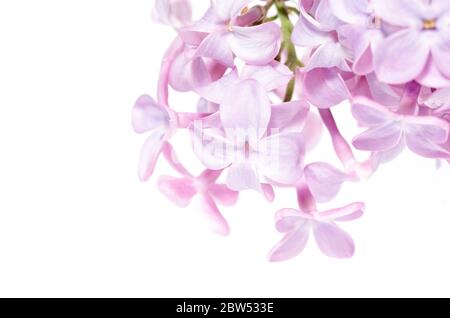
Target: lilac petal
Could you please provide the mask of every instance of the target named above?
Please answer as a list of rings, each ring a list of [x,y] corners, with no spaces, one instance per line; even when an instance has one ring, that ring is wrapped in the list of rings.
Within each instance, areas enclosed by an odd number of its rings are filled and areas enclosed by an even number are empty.
[[[163,143],[164,132],[160,131],[161,130],[157,130],[152,132],[146,141],[141,151],[139,163],[139,176],[141,181],[146,181],[150,178],[153,173],[156,163],[160,154]]]
[[[191,20],[192,16],[192,10],[191,5],[189,0],[155,0],[155,6],[152,12],[153,19],[157,22],[178,27],[189,24]]]
[[[369,0],[341,0],[339,1],[329,1],[329,6],[333,14],[340,20],[349,24],[355,24],[364,25],[367,21],[370,12],[369,7]]]
[[[258,170],[266,177],[280,184],[291,185],[296,183],[303,174],[303,165],[304,151],[303,138],[300,133],[282,133],[280,134],[274,135],[261,139],[258,145],[256,157]]]
[[[354,243],[352,239],[349,234],[348,234],[333,223],[318,222],[314,222],[313,232],[318,246],[321,251],[326,255],[330,257],[337,258],[348,258],[353,256],[355,250]]]
[[[379,81],[374,73],[366,75],[366,78],[371,95],[374,101],[382,105],[393,107],[397,107],[400,102],[400,95],[390,85],[383,83]]]
[[[307,102],[298,100],[300,101],[289,102],[277,105],[273,105],[271,109],[271,117],[270,121],[268,125],[268,129],[270,134],[275,134],[269,130],[273,129],[278,130],[282,130],[287,127],[294,126],[299,130],[296,131],[301,131],[306,123],[306,119],[309,113],[309,106]]]
[[[198,57],[193,59],[185,54],[181,54],[178,58],[175,59],[170,70],[169,82],[173,89],[180,92],[185,92],[190,91],[194,88],[204,86],[211,82],[211,77],[208,69],[202,58]]]
[[[219,17],[224,21],[228,21],[238,16],[243,9],[253,0],[213,0],[212,2],[214,6],[214,8]]]
[[[210,114],[217,113],[219,110],[219,105],[216,103],[209,101],[204,98],[200,98],[197,104],[197,112],[199,113]]]
[[[370,160],[373,171],[377,170],[381,164],[387,163],[393,160],[399,156],[404,150],[406,146],[405,141],[403,138],[400,143],[398,145],[391,149],[385,151],[375,152],[372,154]]]
[[[435,117],[429,116],[418,117],[416,116],[407,116],[405,119],[405,129],[407,134],[421,135],[423,137],[429,139],[434,142],[439,144],[443,144],[448,140],[450,128],[450,124],[446,121]]]
[[[365,204],[361,202],[356,202],[343,207],[322,212],[317,215],[320,220],[331,221],[352,221],[359,218],[363,215],[365,208]]]
[[[303,213],[295,209],[291,209],[285,208],[287,209],[282,209],[276,212],[275,217],[275,226],[278,232],[284,233],[292,231],[303,224],[308,220],[312,220],[312,218],[309,214],[305,219]]]
[[[265,23],[260,25],[251,27],[241,27],[233,26],[232,35],[228,39],[233,52],[238,58],[249,64],[260,65],[264,65],[270,63],[277,55],[280,49],[281,41],[280,42],[281,34],[280,27],[274,23]]]
[[[418,27],[422,25],[421,13],[426,11],[425,5],[425,1],[421,0],[379,0],[373,1],[371,3],[375,11],[376,16],[393,25],[406,27],[409,26],[414,26]]]
[[[304,92],[309,102],[310,102],[317,107],[322,108],[329,108],[338,104],[351,97],[351,95],[344,81],[339,73],[334,69],[315,69],[305,74],[304,83]]]
[[[273,202],[275,198],[275,193],[273,188],[272,185],[264,183],[262,183],[261,186],[262,191],[264,196],[268,202]]]
[[[158,178],[158,187],[161,192],[171,201],[178,206],[183,208],[188,206],[193,198],[197,193],[197,191],[191,179],[185,178],[180,179],[167,176],[162,176]]]
[[[432,48],[432,53],[433,59],[439,71],[446,77],[450,79],[450,30],[445,33],[443,31],[441,35],[440,33],[441,38],[437,39],[435,43]]]
[[[220,235],[225,235],[223,236],[229,235],[230,229],[228,223],[219,210],[213,199],[207,194],[200,195],[200,202],[202,209],[206,216],[209,222],[210,226],[214,232]]]
[[[259,178],[255,170],[252,165],[248,162],[243,162],[241,163],[234,163],[229,167],[227,177],[226,183],[228,187],[232,190],[237,191],[241,191],[250,189],[254,189],[260,193],[261,189]]]
[[[392,121],[377,127],[371,128],[354,138],[352,142],[355,147],[360,150],[369,151],[383,151],[388,150],[393,148],[399,144],[403,135],[401,124],[400,122]]]
[[[425,105],[429,107],[434,109],[443,108],[450,108],[450,87],[446,87],[448,88],[442,88],[435,91],[424,101]]]
[[[374,69],[372,64],[373,58],[372,50],[370,46],[356,55],[355,54],[355,59],[353,67],[354,72],[359,75],[364,75],[372,73]]]
[[[209,186],[208,192],[213,198],[216,201],[220,204],[226,206],[230,206],[234,205],[237,201],[238,200],[239,192],[229,189],[226,185],[222,184],[213,184]]]
[[[339,192],[343,183],[350,179],[346,174],[342,172],[330,165],[326,163],[321,163],[320,162],[316,163],[310,164],[305,167],[305,174],[306,182],[311,192],[316,200],[320,203],[328,202],[334,198]]]
[[[287,260],[292,258],[300,254],[304,249],[308,240],[310,228],[310,222],[305,222],[300,225],[296,229],[291,232],[287,233],[284,237],[270,252],[268,257],[271,262],[275,262]]]
[[[194,152],[205,167],[214,170],[220,170],[229,166],[233,162],[234,144],[224,137],[222,132],[216,128],[205,128],[194,126],[191,130],[192,143]]]
[[[227,38],[231,35],[218,32],[213,32],[206,37],[197,48],[196,52],[194,57],[205,57],[210,58],[225,65],[229,67],[233,67],[234,63],[234,56],[231,48],[228,43]]]
[[[264,66],[252,65],[245,65],[242,70],[241,77],[247,79],[254,79],[261,83],[267,91],[272,91],[278,88],[286,86],[293,76],[292,71],[286,66],[276,61],[274,61],[269,64]]]
[[[133,109],[132,114],[132,122],[134,130],[138,133],[143,133],[169,124],[169,116],[165,108],[157,103],[153,98],[147,95],[142,95],[137,101]]]
[[[339,42],[328,41],[322,45],[314,52],[305,69],[307,72],[313,69],[320,68],[329,68],[336,67],[342,70],[347,72],[352,71],[346,61],[346,54]]]
[[[449,138],[450,125],[447,121],[433,117],[419,117],[417,118],[411,117],[406,118],[406,142],[409,148],[414,152],[422,156],[433,158],[450,158],[450,152],[442,145],[445,144]]]
[[[383,41],[382,45],[375,51],[374,63],[376,74],[381,81],[393,84],[400,84],[408,82],[418,77],[423,70],[427,62],[430,53],[430,49],[424,38],[418,30],[412,29],[407,29],[395,33]]]
[[[395,118],[391,112],[387,108],[364,97],[357,97],[353,99],[352,106],[352,114],[357,121],[362,125],[370,127],[380,125]]]
[[[196,87],[195,90],[198,94],[207,100],[217,104],[221,103],[225,95],[230,89],[231,87],[239,81],[239,77],[236,69],[233,69],[231,72],[225,75],[220,79],[202,87]]]
[[[301,13],[299,19],[295,26],[293,30],[292,37],[292,41],[295,45],[308,48],[312,48],[317,47],[331,40],[328,32],[321,31],[320,25],[306,13]]]
[[[223,99],[220,105],[220,117],[224,128],[227,129],[227,134],[231,139],[241,134],[255,134],[258,139],[264,135],[271,116],[271,108],[270,101],[265,90],[260,83],[252,79],[248,79],[232,85]]]
[[[425,67],[421,73],[416,79],[417,82],[426,87],[442,88],[450,86],[450,78],[446,77],[442,73],[438,68],[436,63],[431,55],[430,55],[427,62]]]
[[[334,2],[332,1],[327,0],[323,1],[320,1],[317,7],[316,11],[314,15],[317,20],[320,24],[323,30],[329,31],[333,31],[341,25],[342,25],[342,23],[333,13],[330,6],[330,2]]]

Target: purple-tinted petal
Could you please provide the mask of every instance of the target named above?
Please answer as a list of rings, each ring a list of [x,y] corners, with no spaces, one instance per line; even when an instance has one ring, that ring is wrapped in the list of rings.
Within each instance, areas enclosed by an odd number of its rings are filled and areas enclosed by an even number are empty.
[[[252,134],[259,138],[265,133],[271,114],[271,108],[270,101],[265,90],[260,83],[252,79],[248,79],[232,85],[225,95],[220,106],[220,116],[223,126],[227,131],[227,136],[232,139],[238,136]]]
[[[282,130],[289,127],[294,126],[299,130],[296,131],[301,131],[305,125],[306,119],[309,113],[309,104],[305,101],[295,101],[277,105],[273,105],[271,109],[271,118],[268,127],[270,135],[271,134],[275,133],[270,131],[271,129]]]
[[[253,189],[257,191],[261,191],[261,188],[259,178],[253,166],[248,162],[243,162],[239,163],[234,163],[229,167],[226,182],[228,187],[233,190],[238,191]]]
[[[191,22],[192,14],[192,10],[191,5],[189,0],[156,0],[154,8],[152,14],[154,20],[160,23],[171,25],[175,27],[185,26]]]
[[[242,10],[253,0],[213,0],[212,2],[215,10],[218,15],[223,21],[227,21],[239,15]]]
[[[336,67],[342,70],[347,72],[351,70],[349,66],[346,61],[346,54],[340,43],[331,41],[329,41],[317,48],[317,49],[313,54],[310,59],[304,71],[309,71],[313,69],[320,68],[331,68]]]
[[[402,139],[400,143],[396,146],[395,147],[385,151],[375,152],[372,154],[370,160],[373,172],[374,171],[376,171],[380,165],[389,162],[393,160],[401,154],[405,148],[406,145],[404,140]]]
[[[376,0],[371,3],[375,11],[375,15],[379,17],[390,24],[398,26],[414,26],[418,27],[421,26],[422,22],[421,16],[424,11],[425,1],[421,0]]]
[[[316,200],[320,203],[327,202],[333,199],[339,192],[343,183],[350,179],[346,174],[342,172],[330,165],[326,163],[321,163],[320,162],[316,163],[310,164],[305,167],[305,174],[306,182],[311,192]]]
[[[342,21],[351,24],[356,24],[363,25],[367,22],[368,16],[370,12],[368,0],[342,0],[338,1],[328,1],[330,8],[334,15]]]
[[[356,202],[343,207],[321,212],[318,215],[318,219],[326,221],[352,221],[359,218],[363,215],[365,208],[365,204],[360,202]]]
[[[372,97],[374,101],[382,105],[393,107],[397,107],[400,102],[400,94],[396,92],[393,87],[385,83],[379,81],[374,73],[371,73],[366,76],[367,83]]]
[[[376,74],[381,81],[393,84],[400,84],[408,82],[418,77],[423,70],[427,62],[430,52],[429,44],[425,40],[424,33],[414,29],[406,29],[395,33],[383,41],[379,48],[375,51],[374,63]],[[397,12],[395,16],[400,16]]]
[[[427,62],[425,67],[421,73],[416,79],[417,82],[426,87],[442,88],[450,86],[450,78],[446,77],[442,73],[438,68],[436,63],[431,55],[430,55]]]
[[[351,95],[344,81],[339,73],[334,69],[315,69],[305,74],[304,81],[304,92],[308,100],[314,105],[320,108],[329,108],[338,104],[351,97]]]
[[[258,169],[265,177],[278,183],[289,185],[297,182],[303,173],[304,144],[302,135],[298,133],[282,133],[264,138],[259,142],[256,157]]]
[[[169,121],[169,116],[165,108],[157,103],[153,98],[147,95],[143,95],[137,100],[132,112],[132,122],[134,130],[138,133],[143,133],[158,128],[168,125]]]
[[[245,79],[254,79],[261,83],[267,91],[272,91],[276,89],[287,85],[290,80],[292,79],[293,75],[292,71],[286,66],[276,61],[274,61],[269,64],[264,66],[252,65],[245,65],[242,70],[241,77]]]
[[[211,80],[211,77],[207,68],[207,67],[202,58],[198,57],[193,59],[189,56],[185,54],[180,54],[174,61],[170,70],[169,78],[169,82],[173,89],[177,91],[184,92],[189,91],[196,87],[206,86]]]
[[[440,38],[436,40],[432,48],[432,53],[433,59],[439,71],[446,77],[450,79],[450,29],[446,32],[442,32],[439,34]],[[446,27],[449,28],[450,24]]]
[[[158,178],[158,187],[161,192],[171,201],[178,206],[183,208],[188,206],[193,198],[197,193],[197,191],[191,179],[187,178],[183,178],[181,179],[168,176],[162,176]]]
[[[353,256],[355,250],[354,243],[352,239],[349,234],[348,234],[333,223],[323,222],[314,222],[313,232],[318,246],[321,251],[326,255],[330,257],[337,258],[348,258]]]
[[[281,40],[280,42],[281,33],[280,28],[276,23],[265,23],[260,25],[251,27],[241,27],[233,26],[232,35],[228,39],[233,52],[238,58],[249,64],[260,65],[265,65],[272,61],[277,55],[280,49]]]
[[[229,189],[226,185],[222,184],[213,184],[209,186],[208,192],[212,197],[212,198],[220,204],[226,206],[230,206],[234,205],[237,201],[238,200],[239,192]]]
[[[314,15],[317,20],[320,24],[323,30],[332,31],[339,27],[342,23],[333,13],[330,7],[330,2],[334,2],[333,1],[325,0],[321,0],[318,5]]]
[[[354,138],[352,142],[355,147],[360,150],[371,151],[383,151],[388,150],[393,148],[399,144],[403,135],[402,127],[401,126],[401,122],[391,121],[382,125],[372,128],[371,128]]]
[[[219,62],[229,67],[233,67],[234,63],[234,57],[232,49],[228,43],[227,38],[231,35],[219,32],[213,32],[206,37],[201,43],[197,49],[195,56],[200,57],[198,56],[210,58]]]
[[[275,215],[275,226],[277,230],[282,233],[290,232],[294,230],[308,220],[312,220],[312,218],[309,214],[305,219],[305,214],[295,209],[282,209],[277,211]]]
[[[234,144],[224,137],[222,132],[216,128],[203,128],[200,123],[195,123],[191,130],[192,141],[194,152],[201,162],[208,168],[214,170],[220,170],[225,168],[231,164],[233,160],[234,148]]]
[[[268,257],[271,262],[284,261],[292,258],[300,254],[304,249],[308,240],[310,228],[310,222],[305,222],[299,226],[291,232],[287,233],[284,237],[270,252]]]
[[[425,105],[429,107],[434,109],[443,108],[450,108],[450,87],[446,88],[439,89],[433,92],[425,101]]]
[[[372,126],[377,126],[392,120],[396,118],[393,115],[387,108],[364,97],[357,97],[353,99],[352,108],[352,114],[357,121],[362,125],[371,127]]]
[[[414,152],[422,156],[433,158],[450,158],[450,152],[442,146],[449,140],[450,125],[447,121],[437,118],[429,116],[427,117],[414,117],[410,116],[405,121],[406,142],[409,148]]]
[[[268,202],[273,202],[275,198],[275,193],[273,188],[272,185],[264,183],[262,183],[261,186],[262,191],[264,196]]]
[[[331,40],[329,33],[324,31],[320,29],[320,25],[311,17],[307,14],[300,14],[299,19],[294,28],[292,35],[292,41],[295,45],[308,48],[312,48],[317,47]]]
[[[220,235],[229,235],[230,231],[229,225],[226,220],[220,212],[217,206],[212,198],[208,194],[204,194],[200,196],[200,203],[202,210],[205,214],[208,222],[213,231]]]
[[[141,181],[146,181],[150,178],[153,173],[156,163],[160,154],[163,143],[164,134],[161,130],[157,130],[152,132],[146,141],[141,151],[139,163],[139,176]]]
[[[225,94],[229,91],[231,87],[239,81],[239,77],[236,68],[229,73],[225,75],[220,79],[202,87],[196,87],[195,91],[201,96],[209,101],[219,104],[221,103]]]

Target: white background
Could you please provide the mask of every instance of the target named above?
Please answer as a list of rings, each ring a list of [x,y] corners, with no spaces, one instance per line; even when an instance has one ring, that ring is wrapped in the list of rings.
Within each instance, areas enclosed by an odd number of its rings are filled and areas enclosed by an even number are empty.
[[[438,171],[433,160],[423,159],[406,152],[397,161],[385,166],[369,181],[346,185],[339,197],[325,208],[362,200],[368,205],[365,216],[352,224],[344,224],[357,243],[356,257],[349,260],[335,260],[322,256],[311,239],[303,255],[289,262],[273,264],[266,261],[267,252],[282,236],[274,230],[273,215],[278,208],[295,207],[295,194],[291,191],[277,191],[278,197],[274,204],[268,204],[255,193],[243,193],[237,206],[222,210],[230,223],[233,232],[229,238],[218,237],[210,232],[193,206],[185,210],[176,208],[157,191],[154,180],[160,174],[173,172],[161,161],[150,183],[139,183],[137,176],[137,158],[145,136],[135,135],[131,128],[130,112],[136,98],[143,93],[155,94],[160,58],[174,36],[174,31],[151,22],[151,0],[1,0],[0,5],[0,296],[45,296],[223,297],[380,296],[450,296],[450,167],[446,165]],[[351,138],[357,131],[345,105],[336,110],[346,136]],[[197,165],[185,136],[181,133],[176,137],[177,151]],[[317,158],[334,163],[335,159],[326,134],[321,149],[316,152]],[[173,100],[180,108],[193,109],[195,98],[181,96]]]

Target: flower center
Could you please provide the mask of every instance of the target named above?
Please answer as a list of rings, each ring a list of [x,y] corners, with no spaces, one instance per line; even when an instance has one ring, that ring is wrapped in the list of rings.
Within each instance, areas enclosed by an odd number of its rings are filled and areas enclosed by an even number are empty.
[[[426,30],[435,30],[437,25],[436,20],[437,19],[427,19],[423,20],[423,29]]]
[[[245,7],[241,10],[240,15],[244,15],[249,12],[249,8],[247,6]]]
[[[230,21],[227,26],[227,30],[230,32],[232,32],[233,31],[232,22]]]

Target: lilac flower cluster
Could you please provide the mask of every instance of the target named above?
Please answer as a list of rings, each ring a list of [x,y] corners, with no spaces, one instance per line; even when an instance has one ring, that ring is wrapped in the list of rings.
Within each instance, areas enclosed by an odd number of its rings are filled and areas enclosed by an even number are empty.
[[[316,204],[329,202],[338,195],[342,184],[371,176],[380,165],[394,159],[406,148],[420,156],[443,161],[450,161],[450,0],[265,0],[210,0],[210,6],[201,19],[193,22],[191,3],[187,0],[156,0],[153,18],[176,29],[177,36],[163,58],[156,100],[147,95],[140,97],[133,110],[133,126],[136,132],[149,134],[141,153],[139,172],[141,180],[146,181],[152,176],[157,159],[162,155],[180,177],[161,176],[158,181],[160,191],[180,207],[187,207],[194,196],[198,196],[214,230],[223,235],[230,233],[228,224],[217,205],[232,205],[237,202],[239,192],[250,189],[260,192],[270,203],[275,199],[274,186],[296,189],[298,203],[297,209],[282,209],[276,213],[276,229],[285,235],[269,254],[270,261],[280,261],[292,258],[303,251],[311,230],[319,248],[327,256],[339,258],[352,257],[355,248],[352,238],[335,223],[358,219],[363,213],[365,204],[358,202],[327,211],[320,211]],[[169,139],[180,129],[187,129],[191,135],[193,150],[205,169],[199,176],[193,175],[178,159]],[[325,162],[306,163],[307,154],[319,141],[323,126],[329,132],[335,152],[343,167],[337,168]],[[352,116],[364,130],[349,143],[341,134],[331,111],[346,100],[351,103]],[[176,112],[169,103],[170,91],[195,93],[200,97],[196,113]],[[367,160],[357,161],[352,147],[370,154]],[[217,183],[222,174],[224,183]]]

